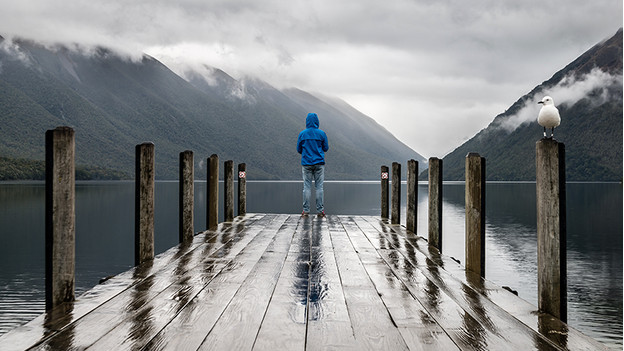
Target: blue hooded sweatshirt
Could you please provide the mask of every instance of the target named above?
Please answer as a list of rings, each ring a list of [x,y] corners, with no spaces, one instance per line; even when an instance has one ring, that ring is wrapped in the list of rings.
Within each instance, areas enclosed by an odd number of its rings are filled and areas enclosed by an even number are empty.
[[[324,152],[328,151],[328,140],[325,132],[319,128],[319,120],[316,113],[308,113],[306,120],[306,129],[300,132],[297,144],[297,151],[302,155],[301,162],[302,165],[310,165],[325,164]]]

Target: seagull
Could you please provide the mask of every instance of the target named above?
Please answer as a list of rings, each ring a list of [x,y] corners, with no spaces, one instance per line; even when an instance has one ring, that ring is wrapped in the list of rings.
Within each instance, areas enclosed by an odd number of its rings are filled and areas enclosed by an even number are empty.
[[[547,127],[551,129],[551,140],[554,136],[554,131],[555,127],[559,126],[561,120],[558,109],[555,107],[553,99],[549,96],[545,96],[538,104],[543,104],[543,105],[539,112],[537,120],[539,125],[544,126],[544,137],[547,137],[546,131]]]

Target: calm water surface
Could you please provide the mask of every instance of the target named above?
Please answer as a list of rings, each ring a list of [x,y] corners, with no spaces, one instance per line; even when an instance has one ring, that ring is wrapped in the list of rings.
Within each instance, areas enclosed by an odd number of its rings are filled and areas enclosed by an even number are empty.
[[[568,312],[569,324],[615,349],[622,349],[622,262],[622,184],[569,183],[567,187],[567,226]],[[0,335],[44,312],[44,183],[0,183],[0,309]],[[134,251],[134,182],[78,182],[76,189],[76,295],[80,294],[97,284],[100,278],[120,273],[132,267]],[[510,286],[525,300],[537,306],[537,264],[535,183],[488,183],[486,193],[486,278],[502,286]],[[330,214],[380,215],[380,187],[378,182],[325,182],[326,211]],[[251,182],[247,184],[248,212],[299,213],[301,206],[301,182]],[[444,185],[443,222],[443,252],[464,262],[464,183],[448,183]],[[178,243],[177,203],[178,182],[156,182],[155,249],[159,254]],[[205,182],[195,182],[195,231],[202,231],[205,227]],[[418,200],[418,234],[427,237],[427,185],[420,185]],[[403,202],[402,221],[405,221],[405,185],[403,185]]]

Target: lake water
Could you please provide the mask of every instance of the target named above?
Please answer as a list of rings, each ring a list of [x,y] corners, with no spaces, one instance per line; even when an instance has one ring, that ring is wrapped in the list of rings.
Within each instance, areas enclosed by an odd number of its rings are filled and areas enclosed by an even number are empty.
[[[622,184],[568,183],[567,188],[567,226],[568,324],[616,349],[622,349],[623,258]],[[36,317],[44,311],[44,183],[0,183],[0,335]],[[100,278],[119,273],[132,267],[134,251],[134,182],[78,182],[76,188],[76,296],[98,284]],[[510,286],[525,300],[537,306],[537,261],[535,183],[488,183],[486,190],[486,278],[502,286]],[[380,186],[378,182],[325,182],[326,211],[330,214],[380,215]],[[299,213],[301,206],[301,182],[259,182],[247,181],[247,212]],[[464,184],[459,182],[444,184],[443,223],[443,253],[464,262]],[[178,221],[177,216],[178,182],[156,182],[155,249],[159,254],[178,243]],[[202,231],[205,227],[206,182],[195,182],[195,231]],[[427,237],[427,184],[419,186],[418,207],[418,234]],[[403,185],[402,202],[402,222],[405,222],[405,185]]]

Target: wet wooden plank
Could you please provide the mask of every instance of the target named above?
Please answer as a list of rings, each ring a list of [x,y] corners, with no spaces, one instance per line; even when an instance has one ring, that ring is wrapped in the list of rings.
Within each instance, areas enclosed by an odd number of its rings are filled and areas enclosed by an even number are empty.
[[[341,221],[350,240],[354,245],[354,250],[350,252],[336,252],[336,261],[344,287],[346,300],[354,334],[357,342],[363,349],[405,350],[409,349],[403,338],[395,325],[374,284],[367,271],[367,262],[374,260],[376,253],[373,246],[363,234],[351,218],[345,217],[340,217]],[[366,253],[367,261],[360,260]]]
[[[541,334],[560,347],[564,349],[573,350],[602,350],[606,349],[604,345],[551,316],[537,311],[537,307],[497,285],[474,274],[466,271],[464,267],[447,257],[443,257],[445,269],[457,279],[468,285],[483,295],[490,301],[533,330]],[[429,252],[425,242],[419,239],[418,244],[418,250],[424,254]]]
[[[484,327],[460,306],[422,272],[416,269],[402,271],[401,268],[396,268],[397,262],[396,258],[388,255],[393,252],[388,250],[383,253],[384,258],[388,263],[395,276],[403,282],[408,290],[423,307],[426,312],[426,317],[420,318],[425,326],[427,318],[435,321],[437,326],[432,331],[432,335],[435,335],[435,331],[438,327],[444,330],[458,347],[462,349],[488,350],[494,345],[509,345],[498,338],[496,333]],[[392,310],[400,316],[400,311]]]
[[[309,264],[290,260],[286,260],[283,273],[288,273],[280,276],[275,291],[272,296],[263,321],[254,344],[254,349],[259,350],[304,350],[306,342],[307,308],[307,299],[308,281],[290,274],[301,269],[307,269]]]
[[[262,255],[256,250],[247,250],[246,248],[239,251],[237,255],[227,264],[225,268],[219,271],[215,278],[206,283],[205,287],[188,303],[182,311],[173,317],[167,325],[163,328],[147,343],[145,348],[151,350],[196,350],[216,323],[245,280],[241,276],[247,276],[252,270]],[[285,221],[286,216],[267,216],[271,220],[254,229],[253,239],[246,244],[253,246],[267,247]]]
[[[308,303],[308,321],[306,349],[311,350],[346,349],[354,349],[357,345],[351,326],[351,322],[336,261],[333,241],[335,236],[329,229],[337,224],[329,217],[325,219],[317,219],[313,221],[313,229],[310,242],[310,269]],[[345,236],[344,233],[338,235]]]
[[[471,341],[472,343],[490,345],[497,342],[484,338],[488,329],[502,336],[504,344],[513,345],[523,345],[527,349],[603,349],[603,345],[566,326],[561,322],[552,318],[542,316],[539,324],[543,330],[532,328],[500,306],[497,302],[505,304],[513,308],[525,309],[524,315],[533,315],[533,319],[540,319],[540,314],[535,313],[535,307],[527,311],[530,304],[505,290],[497,287],[473,273],[467,271],[460,265],[446,257],[440,256],[437,250],[431,250],[425,242],[414,238],[415,235],[398,226],[387,227],[384,223],[370,218],[365,218],[371,224],[376,224],[387,228],[377,232],[382,233],[391,241],[398,240],[399,244],[393,247],[405,257],[420,257],[420,259],[410,260],[416,267],[416,262],[431,259],[441,263],[440,269],[428,269],[423,271],[440,288],[481,324],[483,330],[477,328],[480,339]],[[556,321],[551,324],[553,332],[549,332],[545,326],[551,320]],[[419,251],[408,250],[410,246]],[[494,295],[498,296],[494,299],[490,297]]]
[[[137,308],[129,309],[121,322],[116,327],[94,343],[93,347],[104,349],[125,350],[135,349],[145,344],[152,338],[163,328],[204,288],[204,284],[198,280],[188,280],[170,285],[148,301],[141,305],[137,304]],[[141,299],[143,294],[137,293],[135,299]],[[221,261],[214,264],[224,266],[225,264]],[[137,301],[133,299],[131,306]]]
[[[91,311],[98,306],[113,298],[137,283],[136,278],[139,267],[135,267],[104,282],[96,286],[81,296],[72,304],[66,304],[36,318],[25,325],[11,331],[0,338],[0,342],[5,350],[23,350],[36,345],[44,341]],[[150,269],[156,270],[161,269],[176,258],[180,253],[180,248],[173,248],[157,256],[155,262]],[[205,237],[206,233],[196,235],[194,243],[202,242]]]
[[[50,345],[59,344],[59,340],[71,340],[71,345],[67,345],[67,349],[80,349],[90,346],[121,324],[125,323],[131,326],[136,326],[135,316],[150,309],[149,302],[174,283],[177,275],[174,257],[182,258],[197,257],[197,261],[191,261],[191,265],[199,265],[208,255],[223,255],[223,251],[231,250],[234,246],[231,242],[239,240],[241,231],[245,228],[243,224],[238,223],[228,227],[222,227],[223,231],[216,236],[210,236],[190,251],[181,246],[176,247],[177,253],[163,264],[158,260],[140,266],[135,269],[132,278],[136,281],[131,286],[85,315],[43,342],[36,349],[48,349]],[[125,337],[120,339],[122,344],[126,344],[125,340],[136,340],[136,333],[132,333],[132,327],[129,332]],[[244,248],[244,243],[240,245],[239,249]]]
[[[250,274],[250,278],[243,283],[199,348],[199,350],[216,350],[251,349],[259,329],[273,289],[285,259],[278,254],[271,253],[260,260]]]
[[[439,349],[450,350],[458,348],[445,332],[430,315],[422,304],[414,298],[407,287],[395,274],[382,255],[393,252],[388,249],[389,244],[383,237],[376,241],[369,237],[370,245],[378,248],[376,257],[371,257],[367,262],[363,262],[364,267],[375,286],[375,290],[382,300],[405,342],[411,350],[428,349]],[[350,237],[359,236],[368,237],[361,225],[355,220],[353,221],[361,230],[350,233]]]
[[[535,331],[543,335],[553,343],[564,349],[576,350],[597,349],[604,349],[604,345],[572,328],[568,327],[565,323],[537,311],[537,307],[504,289],[468,271],[461,265],[445,256],[439,255],[438,250],[432,250],[422,238],[408,232],[402,227],[392,227],[395,231],[405,238],[426,257],[437,262],[456,279],[466,284],[483,295],[490,301],[503,309],[512,316]],[[370,223],[376,222],[374,218],[366,218]]]
[[[0,349],[72,350],[85,349],[125,350],[270,349],[359,349],[426,350],[571,349],[605,349],[602,345],[555,319],[535,312],[534,306],[466,270],[459,264],[430,247],[426,241],[401,227],[373,217],[353,216],[329,216],[323,219],[290,215],[250,214],[195,237],[190,245],[181,245],[162,254],[150,265],[144,265],[121,274],[87,292],[72,305],[73,309],[58,309],[0,338]]]
[[[265,251],[251,271],[210,332],[197,350],[247,350],[252,348],[259,330],[270,300],[285,262],[288,252]],[[291,241],[294,233],[286,226],[278,231],[274,236],[276,241]]]
[[[393,252],[389,250],[381,250],[383,257],[378,266],[367,265],[365,266],[392,318],[405,340],[411,350],[416,349],[421,349],[425,344],[430,349],[437,349],[452,350],[458,348],[435,319],[431,316],[427,310],[411,293],[409,289],[402,280],[394,274],[395,267],[387,266],[388,260],[386,255]],[[415,335],[419,338],[414,339]]]
[[[495,306],[487,304],[480,294],[453,279],[447,272],[434,266],[426,267],[421,266],[417,267],[432,285],[436,285],[436,298],[448,311],[444,314],[431,314],[438,322],[451,336],[458,345],[486,350],[498,345],[526,345],[527,349],[532,349],[528,345],[535,344],[535,349],[554,349],[554,347],[538,337],[535,333],[528,332],[521,323],[510,317]],[[423,292],[422,287],[414,286],[413,281],[406,279],[406,269],[393,268],[394,273],[402,279],[418,299],[424,301],[431,300],[431,296]],[[369,236],[373,237],[377,235],[387,236],[389,243],[402,240],[394,233],[374,231],[366,231]],[[411,265],[410,260],[400,262],[400,257],[384,256],[390,266],[398,267],[399,262],[404,264],[402,268]],[[404,250],[406,242],[395,245],[395,250],[406,258],[408,254]],[[510,329],[513,333],[507,333]],[[365,223],[360,224],[365,227]]]
[[[283,267],[253,347],[258,350],[305,350],[306,334],[310,260],[310,250],[298,244],[303,241],[304,236],[309,236],[309,232],[304,232],[298,221],[291,229],[293,233],[292,240],[288,242],[288,253]],[[310,240],[306,238],[308,245]]]

